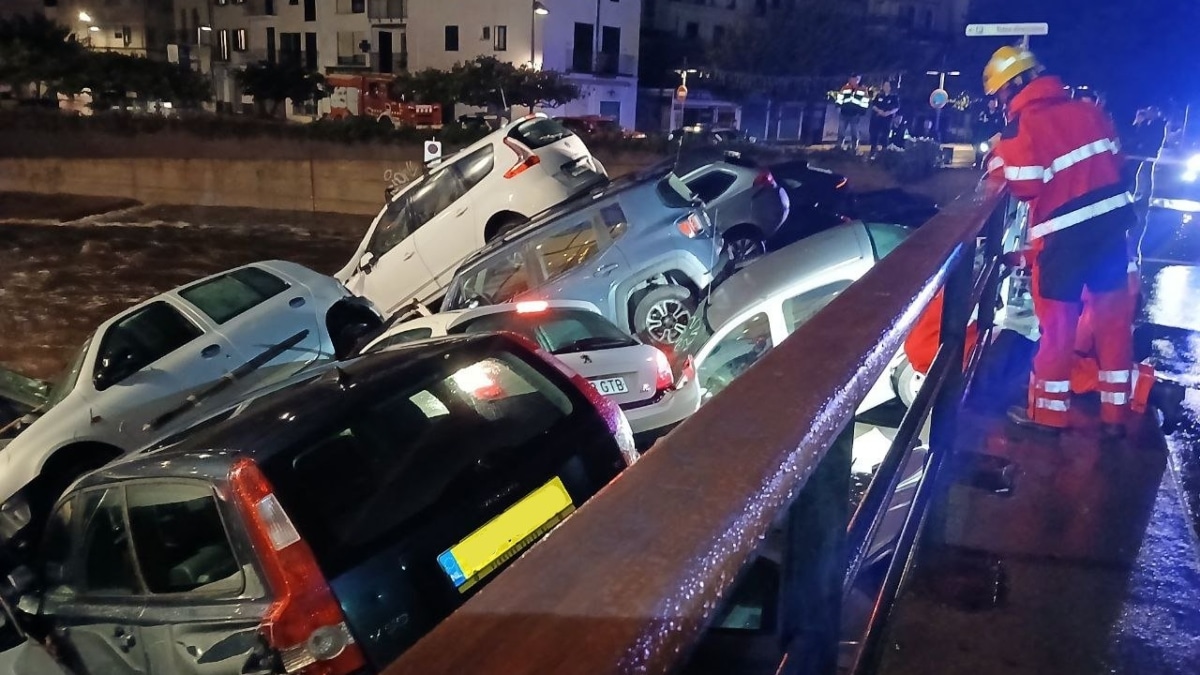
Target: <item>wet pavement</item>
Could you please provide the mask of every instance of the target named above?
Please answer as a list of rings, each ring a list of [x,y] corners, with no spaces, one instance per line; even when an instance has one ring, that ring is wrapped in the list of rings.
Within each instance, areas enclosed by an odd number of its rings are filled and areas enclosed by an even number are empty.
[[[56,376],[74,349],[102,322],[128,306],[179,285],[241,264],[268,259],[289,259],[326,273],[333,273],[348,260],[369,223],[369,217],[206,207],[145,207],[62,199],[57,204],[43,200],[16,200],[0,201],[4,218],[0,225],[0,365],[44,380]],[[80,215],[115,208],[104,215]]]

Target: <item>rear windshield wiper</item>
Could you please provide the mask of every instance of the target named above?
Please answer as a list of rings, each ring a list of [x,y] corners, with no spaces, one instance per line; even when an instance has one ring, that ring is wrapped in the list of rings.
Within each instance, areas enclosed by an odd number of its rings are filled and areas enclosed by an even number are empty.
[[[637,345],[636,341],[607,337],[588,337],[567,344],[554,350],[554,354],[571,353],[596,349],[626,347]]]

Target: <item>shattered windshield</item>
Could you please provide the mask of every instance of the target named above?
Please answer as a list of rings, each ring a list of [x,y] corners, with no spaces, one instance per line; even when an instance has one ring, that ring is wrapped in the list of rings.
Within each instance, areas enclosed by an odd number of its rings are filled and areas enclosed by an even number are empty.
[[[67,368],[54,383],[49,393],[48,398],[42,408],[43,412],[60,403],[76,386],[90,345],[90,337],[79,349],[72,358]]]

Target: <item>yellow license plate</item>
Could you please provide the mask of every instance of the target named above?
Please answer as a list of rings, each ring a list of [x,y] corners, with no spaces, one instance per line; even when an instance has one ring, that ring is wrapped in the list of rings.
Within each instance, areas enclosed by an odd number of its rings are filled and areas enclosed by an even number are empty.
[[[561,479],[556,477],[527,496],[438,556],[438,563],[460,592],[464,593],[496,569],[528,547],[576,509]]]

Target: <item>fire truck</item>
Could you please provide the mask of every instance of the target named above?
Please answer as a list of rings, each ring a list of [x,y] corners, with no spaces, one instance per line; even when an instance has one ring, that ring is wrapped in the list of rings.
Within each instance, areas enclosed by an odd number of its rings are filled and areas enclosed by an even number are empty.
[[[351,74],[330,74],[326,80],[331,92],[328,101],[330,119],[341,119],[353,116],[364,116],[379,120],[388,120],[396,127],[439,128],[443,125],[441,104],[418,104],[395,100],[390,96],[390,85],[395,76],[384,74],[355,75]]]

